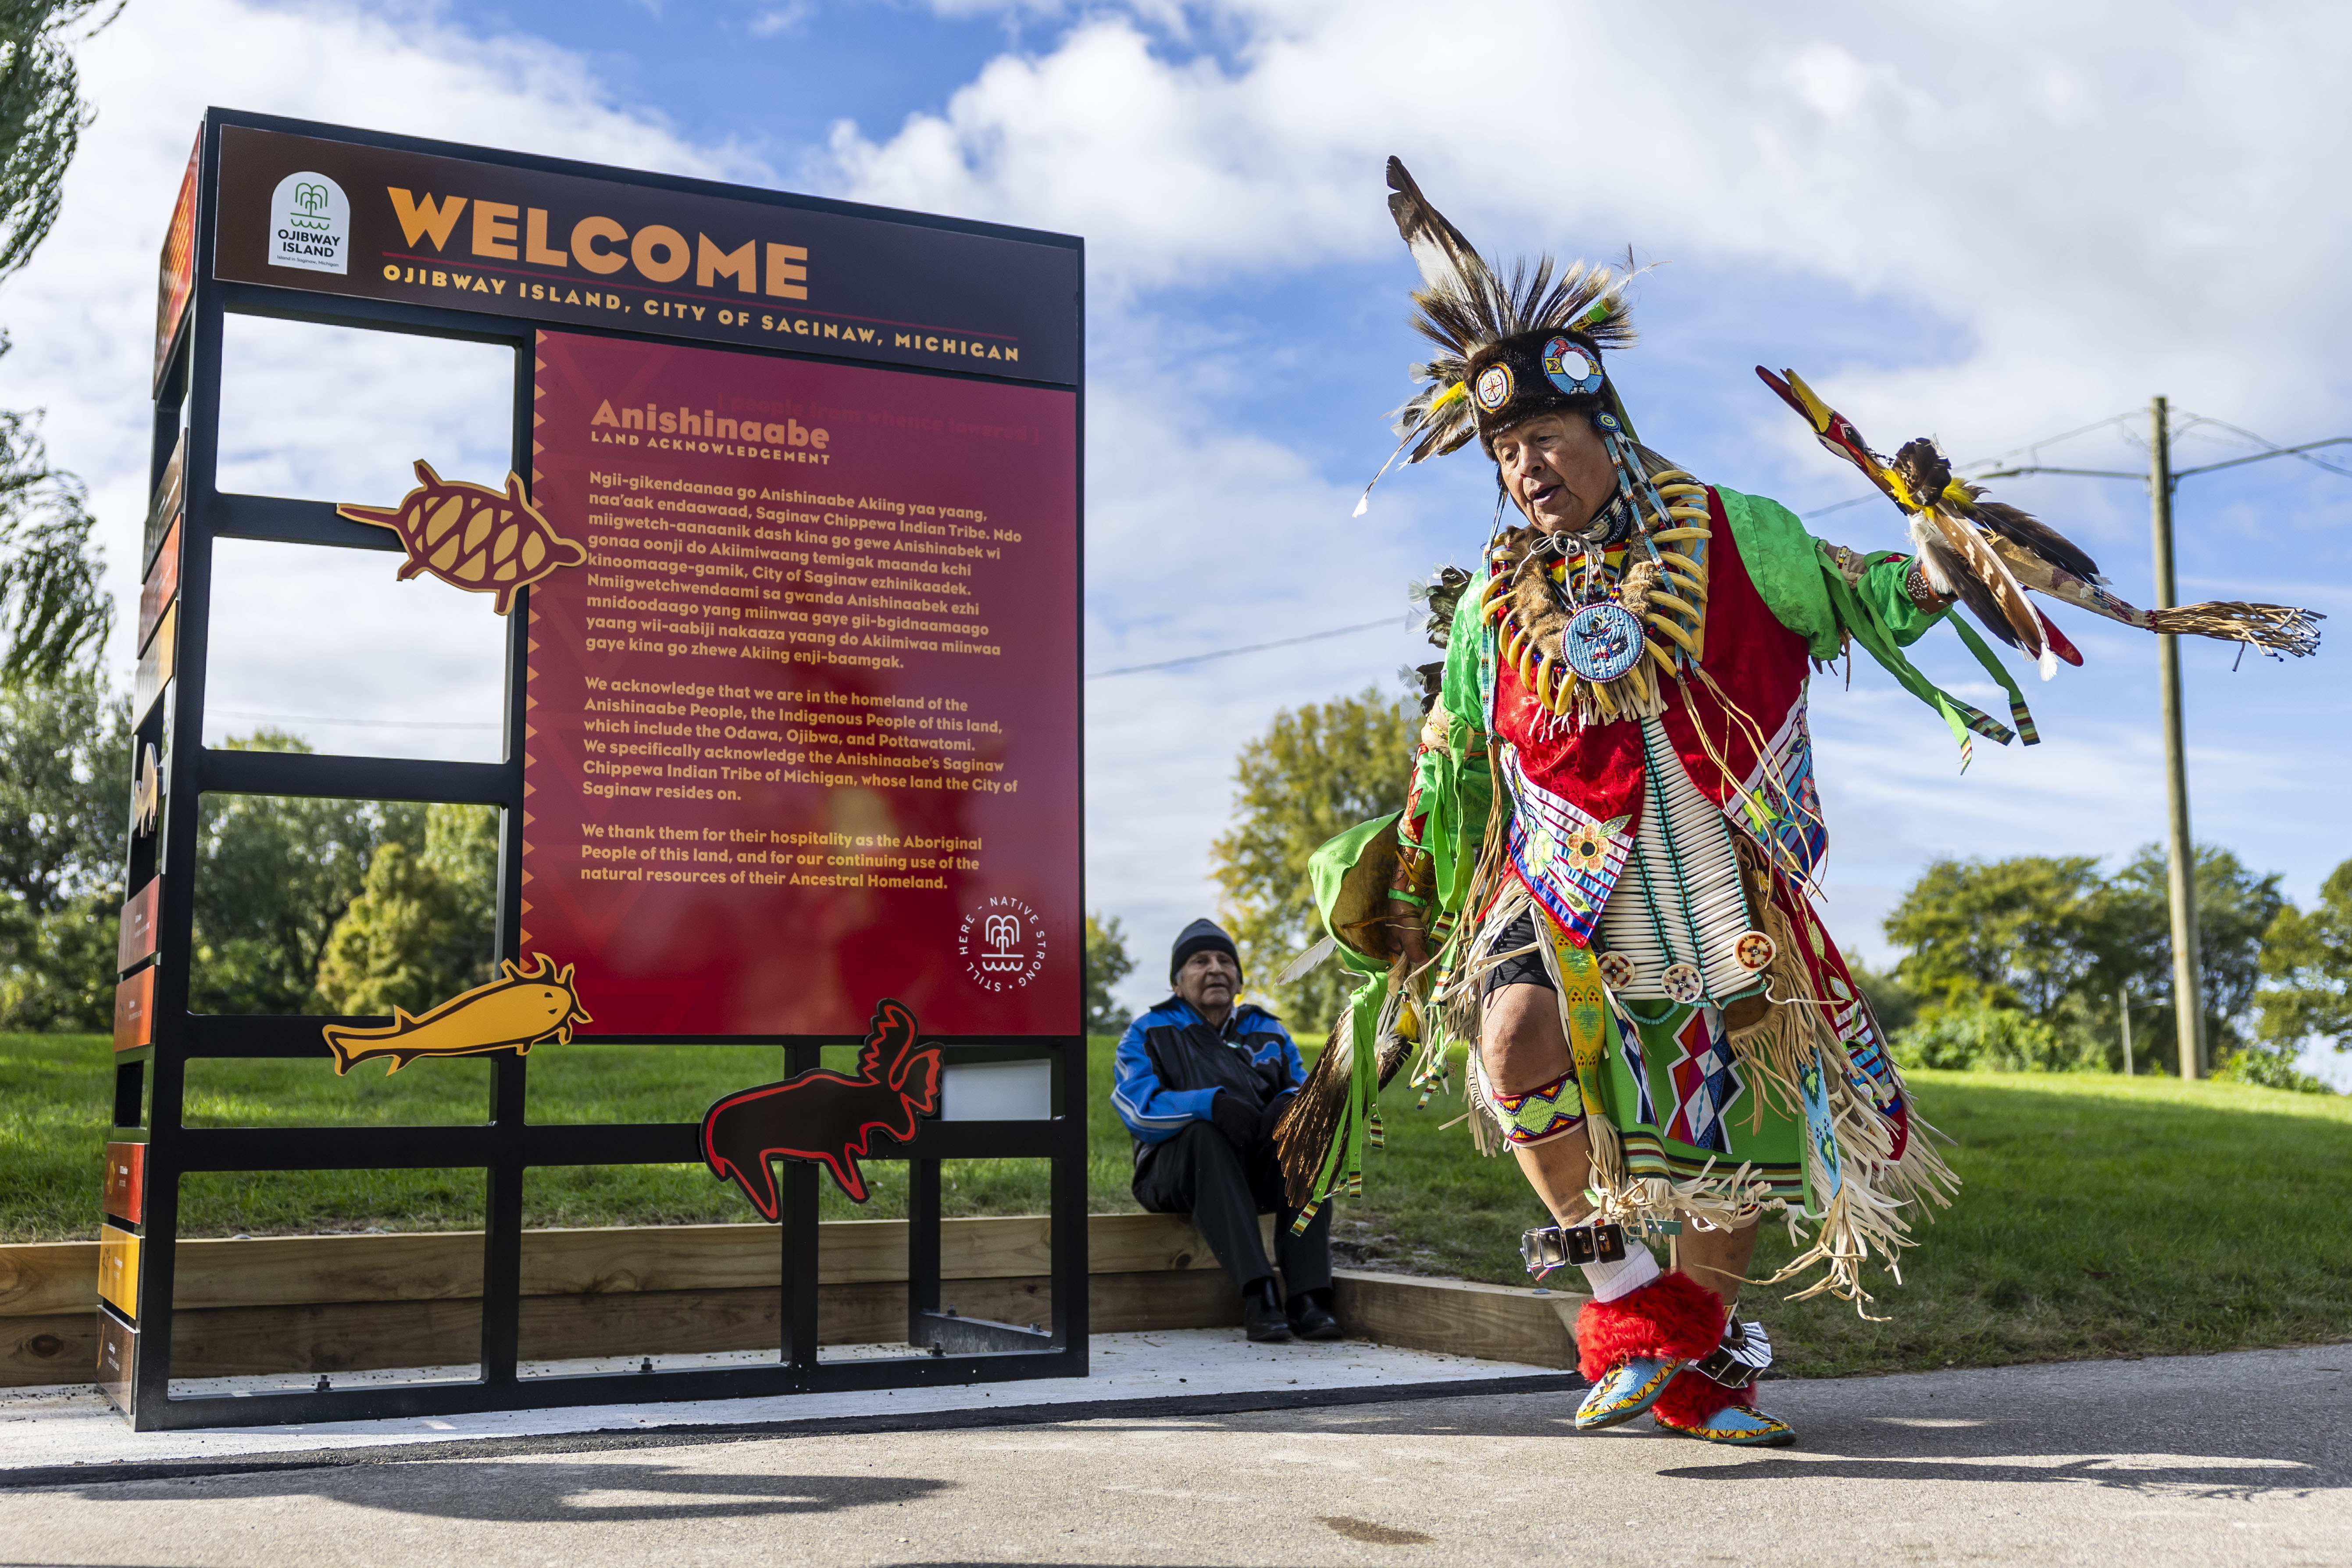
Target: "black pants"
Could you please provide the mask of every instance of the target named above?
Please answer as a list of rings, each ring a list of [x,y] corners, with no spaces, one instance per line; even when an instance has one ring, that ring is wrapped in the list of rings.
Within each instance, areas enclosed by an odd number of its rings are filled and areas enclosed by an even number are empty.
[[[1255,1142],[1246,1159],[1209,1122],[1195,1122],[1147,1153],[1131,1186],[1136,1200],[1150,1212],[1190,1215],[1238,1291],[1271,1276],[1260,1236],[1259,1215],[1276,1214],[1276,1255],[1287,1295],[1330,1287],[1329,1205],[1320,1208],[1303,1234],[1293,1236],[1290,1227],[1297,1211],[1286,1205],[1279,1163],[1270,1140]]]

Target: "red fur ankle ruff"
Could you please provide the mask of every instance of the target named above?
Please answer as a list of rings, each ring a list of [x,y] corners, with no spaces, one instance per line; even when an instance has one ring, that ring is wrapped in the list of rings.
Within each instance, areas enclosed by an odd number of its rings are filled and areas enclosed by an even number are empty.
[[[1585,1379],[1596,1381],[1628,1357],[1643,1356],[1694,1360],[1714,1352],[1722,1338],[1727,1314],[1719,1298],[1680,1270],[1671,1272],[1612,1302],[1589,1301],[1580,1311],[1577,1327],[1580,1371]]]
[[[1677,1373],[1652,1408],[1652,1414],[1663,1422],[1686,1427],[1703,1426],[1721,1411],[1736,1404],[1748,1404],[1754,1396],[1754,1382],[1730,1389],[1688,1368]]]

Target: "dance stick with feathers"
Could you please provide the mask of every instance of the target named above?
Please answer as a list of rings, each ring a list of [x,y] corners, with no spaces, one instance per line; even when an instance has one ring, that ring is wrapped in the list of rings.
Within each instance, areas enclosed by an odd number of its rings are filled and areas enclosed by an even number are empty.
[[[2086,552],[2043,522],[2017,508],[1986,500],[1984,488],[1958,479],[1932,439],[1908,441],[1889,463],[1870,448],[1849,419],[1829,406],[1790,369],[1779,377],[1759,365],[1758,376],[1810,424],[1822,447],[1852,462],[1911,519],[1910,531],[1931,586],[1948,597],[1957,597],[2000,639],[2035,658],[2046,680],[2053,672],[2052,654],[2080,666],[2082,657],[2024,596],[2028,588],[2124,624],[2163,634],[2193,635],[2244,642],[2277,654],[2305,656],[2317,650],[2319,613],[2291,606],[2243,602],[2210,602],[2151,611],[2136,608],[2106,590],[2107,580]]]

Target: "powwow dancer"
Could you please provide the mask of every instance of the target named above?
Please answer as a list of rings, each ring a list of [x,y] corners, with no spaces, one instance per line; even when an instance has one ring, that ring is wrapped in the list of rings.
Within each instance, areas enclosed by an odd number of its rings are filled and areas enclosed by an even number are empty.
[[[2046,526],[1955,479],[1931,441],[1910,442],[1888,464],[1793,375],[1765,380],[1907,512],[1916,555],[1822,544],[1776,502],[1706,483],[1639,443],[1602,356],[1633,341],[1624,296],[1632,272],[1519,262],[1507,276],[1480,258],[1391,158],[1390,206],[1423,274],[1415,327],[1438,348],[1397,422],[1412,463],[1477,442],[1497,465],[1496,522],[1475,575],[1445,568],[1430,589],[1432,637],[1446,657],[1423,670],[1428,702],[1404,809],[1335,838],[1313,861],[1328,939],[1291,972],[1332,948],[1362,981],[1277,1135],[1301,1222],[1336,1191],[1360,1192],[1362,1149],[1379,1142],[1377,1091],[1419,1049],[1412,1080],[1426,1093],[1444,1083],[1449,1043],[1469,1041],[1473,1134],[1485,1152],[1507,1145],[1555,1222],[1522,1242],[1531,1271],[1579,1263],[1592,1294],[1578,1322],[1586,1429],[1651,1415],[1662,1427],[1724,1444],[1787,1444],[1791,1429],[1752,1404],[1769,1340],[1734,1311],[1764,1214],[1811,1224],[1811,1244],[1774,1277],[1866,1303],[1860,1272],[1874,1251],[1894,1273],[1916,1214],[1956,1187],[1811,898],[1826,845],[1805,715],[1810,672],[1858,644],[1945,719],[1967,760],[1973,738],[2037,740],[2021,690],[1981,638],[1947,610],[1957,600],[2042,668],[2081,658],[2025,596],[2025,586],[2154,631],[2197,632],[2303,655],[2317,643],[2307,612],[2251,604],[2140,612],[2106,594],[2092,560]],[[1929,683],[1902,650],[1946,619],[2010,697],[2014,730]],[[1677,1267],[1661,1271],[1648,1238],[1668,1237]]]

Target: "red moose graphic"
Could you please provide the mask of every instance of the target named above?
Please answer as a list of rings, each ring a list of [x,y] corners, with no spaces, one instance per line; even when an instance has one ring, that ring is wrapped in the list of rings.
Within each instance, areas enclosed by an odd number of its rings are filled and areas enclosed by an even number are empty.
[[[863,1204],[869,1193],[856,1159],[869,1156],[868,1135],[877,1131],[900,1143],[913,1141],[919,1119],[937,1107],[942,1060],[937,1048],[917,1049],[918,1020],[904,1004],[887,997],[877,1005],[855,1076],[818,1068],[782,1082],[749,1089],[723,1098],[711,1107],[703,1120],[702,1148],[713,1174],[736,1183],[765,1220],[780,1220],[780,1199],[770,1162],[781,1158],[822,1162],[848,1198]]]

